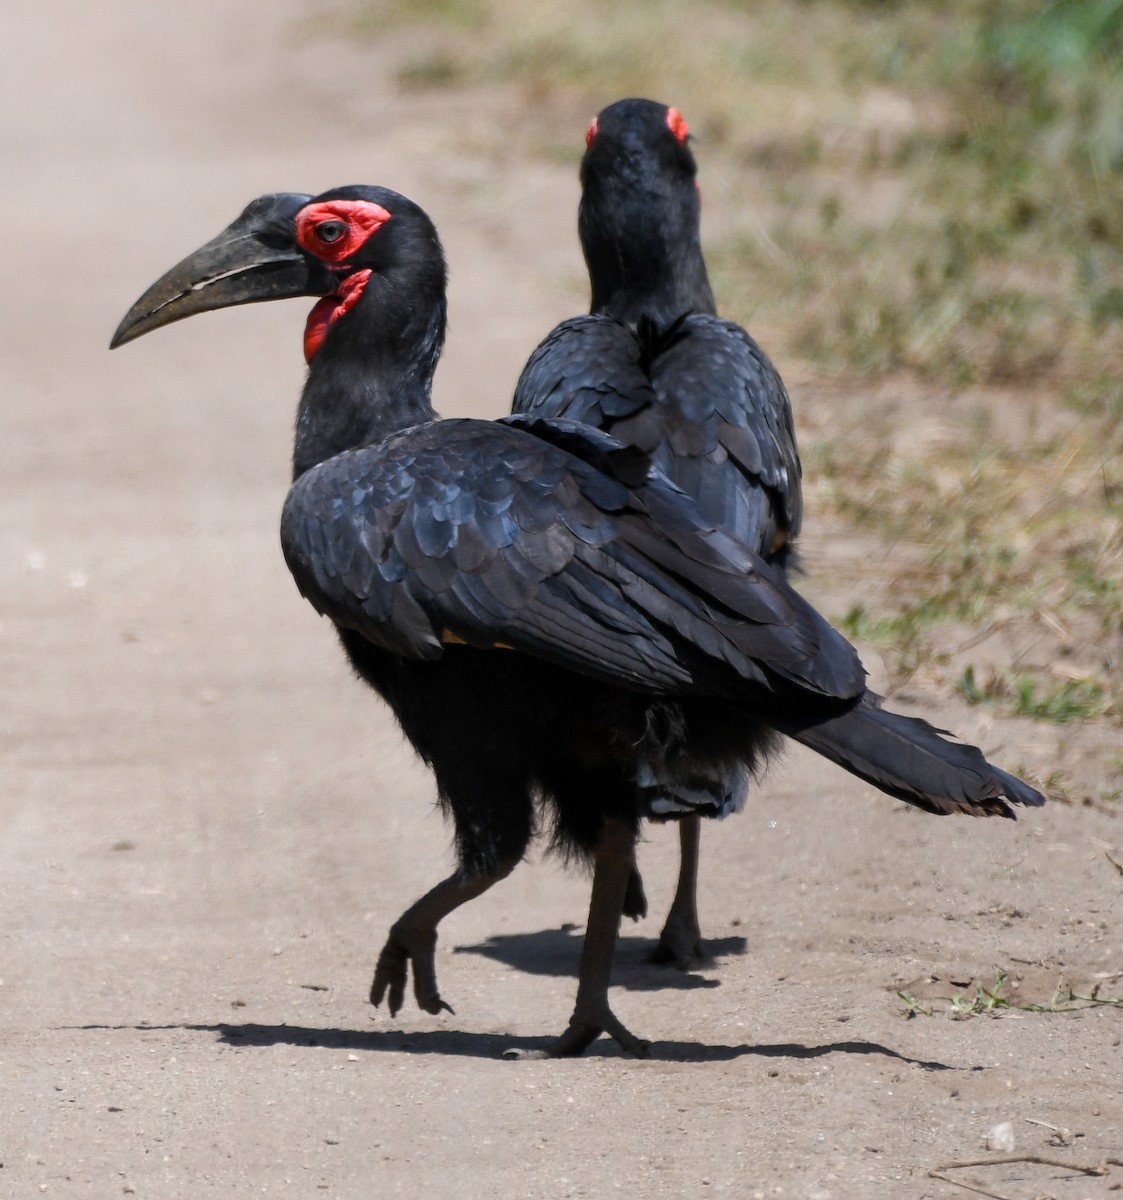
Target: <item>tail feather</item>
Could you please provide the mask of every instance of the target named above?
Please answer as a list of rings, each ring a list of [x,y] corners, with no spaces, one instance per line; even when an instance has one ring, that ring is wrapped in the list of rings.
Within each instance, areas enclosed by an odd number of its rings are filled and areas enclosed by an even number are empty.
[[[1044,804],[1044,797],[1032,787],[989,763],[978,748],[968,744],[948,741],[940,731],[921,719],[905,716],[880,708],[880,699],[868,692],[857,705],[840,715],[819,721],[776,723],[781,731],[885,792],[929,812],[941,815],[956,812],[979,816],[1016,817],[1011,805],[1034,807]]]

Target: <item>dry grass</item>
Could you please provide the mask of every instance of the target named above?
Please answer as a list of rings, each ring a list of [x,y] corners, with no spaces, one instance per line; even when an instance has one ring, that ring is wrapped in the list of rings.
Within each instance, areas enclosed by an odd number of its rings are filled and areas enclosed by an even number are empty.
[[[408,25],[414,50],[399,76],[407,88],[507,87],[513,94],[509,124],[476,132],[481,153],[580,158],[582,118],[623,94],[649,95],[680,106],[698,137],[714,287],[725,312],[749,324],[787,374],[799,363],[797,407],[814,408],[814,377],[853,388],[860,380],[901,381],[902,392],[932,397],[937,435],[915,437],[916,403],[860,413],[861,428],[842,421],[804,425],[803,445],[812,519],[838,522],[921,551],[887,559],[885,584],[844,617],[849,633],[880,648],[898,684],[919,675],[980,703],[1047,721],[1123,721],[1123,433],[1123,0],[1073,0],[1044,7],[1025,0],[906,4],[885,0],[702,0],[688,6],[663,0],[514,4],[509,0],[393,0],[356,6],[353,26],[360,34]]]

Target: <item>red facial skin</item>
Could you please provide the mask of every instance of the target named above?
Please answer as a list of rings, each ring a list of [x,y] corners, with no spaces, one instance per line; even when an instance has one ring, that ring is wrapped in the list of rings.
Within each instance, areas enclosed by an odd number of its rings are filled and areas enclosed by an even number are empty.
[[[689,135],[689,129],[684,117],[678,109],[673,107],[666,110],[666,123],[668,128],[679,143],[685,143]],[[587,128],[585,138],[587,147],[591,146],[598,132],[598,119],[594,117]]]
[[[668,127],[679,143],[684,143],[689,135],[689,130],[686,122],[679,109],[671,107],[667,111],[666,122]]]
[[[331,200],[308,205],[296,217],[297,241],[301,248],[326,263],[346,266],[345,260],[358,249],[383,225],[391,219],[391,212],[372,202],[357,200]]]
[[[301,210],[296,219],[297,242],[300,247],[337,271],[349,271],[347,259],[365,244],[393,215],[387,210],[371,201],[353,200],[332,200],[312,204]],[[344,276],[335,292],[320,299],[309,314],[304,335],[305,360],[310,363],[321,345],[332,322],[350,311],[358,301],[372,273],[369,268]]]

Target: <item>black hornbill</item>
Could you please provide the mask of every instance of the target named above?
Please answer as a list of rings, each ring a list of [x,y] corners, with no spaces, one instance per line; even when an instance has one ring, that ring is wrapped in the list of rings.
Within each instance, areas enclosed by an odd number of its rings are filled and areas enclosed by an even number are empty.
[[[579,420],[649,452],[655,465],[699,503],[706,515],[783,571],[790,561],[801,522],[801,470],[789,397],[772,363],[744,329],[718,317],[701,248],[699,192],[687,125],[679,110],[645,99],[626,99],[601,110],[587,129],[578,228],[591,283],[591,314],[565,321],[550,333],[530,358],[516,389],[514,412]],[[729,813],[743,806],[748,782],[740,766],[708,776],[661,759],[642,763],[640,783],[651,795],[651,808],[679,817],[681,867],[674,900],[653,958],[687,968],[702,956],[696,890],[701,823],[696,811]]]
[[[634,860],[636,824],[648,812],[636,781],[639,763],[657,752],[694,759],[707,771],[758,768],[783,732],[881,788],[930,812],[1012,816],[1011,806],[1043,803],[1037,791],[992,765],[972,746],[950,743],[924,722],[890,713],[868,692],[858,655],[754,550],[716,526],[690,498],[651,467],[647,454],[577,422],[516,416],[497,421],[436,419],[429,387],[445,334],[445,263],[435,228],[418,205],[384,188],[346,187],[312,198],[284,194],[255,200],[230,227],[155,283],[121,321],[113,346],[203,309],[290,295],[320,296],[308,320],[304,344],[310,367],[297,414],[293,480],[280,520],[283,552],[302,594],[335,623],[353,666],[389,703],[408,738],[432,769],[456,830],[459,867],[396,920],[376,965],[370,999],[399,1011],[411,963],[417,1002],[429,1013],[447,1009],[435,982],[434,951],[439,920],[507,875],[524,855],[534,824],[538,796],[560,844],[593,860],[594,878],[575,1009],[566,1031],[535,1056],[577,1055],[604,1031],[633,1054],[646,1049],[612,1014],[607,995],[613,949]]]

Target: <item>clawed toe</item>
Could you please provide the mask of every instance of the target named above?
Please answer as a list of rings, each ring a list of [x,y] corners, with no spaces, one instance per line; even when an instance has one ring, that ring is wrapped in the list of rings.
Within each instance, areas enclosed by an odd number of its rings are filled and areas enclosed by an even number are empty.
[[[633,1035],[607,1007],[595,1015],[585,1016],[576,1011],[567,1028],[559,1038],[544,1047],[528,1050],[512,1048],[503,1051],[503,1057],[510,1060],[537,1060],[580,1056],[600,1034],[606,1033],[616,1041],[624,1052],[635,1057],[646,1058],[649,1052],[649,1043]]]
[[[647,916],[648,906],[641,875],[633,866],[628,882],[624,898],[622,911],[624,916],[634,921],[640,920]]]
[[[393,929],[378,958],[369,996],[371,1004],[378,1007],[385,996],[390,1015],[395,1017],[403,1005],[409,964],[413,968],[414,993],[417,1004],[424,1011],[435,1015],[441,1012],[455,1013],[453,1008],[440,996],[436,980],[434,959],[436,935],[410,935]]]
[[[379,1007],[385,995],[391,1016],[396,1016],[403,1004],[407,972],[408,957],[404,949],[391,938],[385,945],[378,958],[369,996],[371,1005]]]
[[[650,954],[649,959],[652,963],[675,966],[678,970],[687,971],[708,961],[709,957],[700,938],[698,930],[674,925],[669,921],[662,931],[659,941]]]

